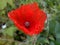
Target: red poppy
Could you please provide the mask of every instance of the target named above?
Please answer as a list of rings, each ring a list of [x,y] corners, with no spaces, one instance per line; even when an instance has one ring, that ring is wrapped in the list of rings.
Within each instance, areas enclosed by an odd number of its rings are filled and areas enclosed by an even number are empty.
[[[44,24],[46,19],[47,18],[46,13],[45,13],[38,7],[37,3],[31,3],[33,4],[28,4],[20,6],[19,8],[8,13],[8,17],[12,20],[19,30],[23,31],[25,34],[32,36],[38,34],[42,32],[44,28]]]

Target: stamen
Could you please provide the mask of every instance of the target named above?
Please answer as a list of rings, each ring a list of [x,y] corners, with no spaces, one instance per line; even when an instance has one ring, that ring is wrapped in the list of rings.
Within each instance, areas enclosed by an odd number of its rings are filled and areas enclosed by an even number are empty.
[[[25,22],[25,26],[27,29],[30,25],[30,22]]]

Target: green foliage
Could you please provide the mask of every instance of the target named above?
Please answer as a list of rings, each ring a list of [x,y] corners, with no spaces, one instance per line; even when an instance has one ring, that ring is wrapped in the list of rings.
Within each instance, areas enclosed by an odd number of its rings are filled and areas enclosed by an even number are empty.
[[[15,26],[11,26],[11,27],[5,29],[3,33],[9,35],[9,36],[13,36],[15,31],[16,31],[16,27]]]
[[[0,0],[0,9],[4,9],[6,6],[6,1],[2,0]]]
[[[55,29],[56,23],[54,20],[50,20],[52,21],[49,21],[49,31],[50,33],[54,33]]]
[[[13,0],[0,0],[0,10],[5,8],[8,2],[13,8],[14,5]]]

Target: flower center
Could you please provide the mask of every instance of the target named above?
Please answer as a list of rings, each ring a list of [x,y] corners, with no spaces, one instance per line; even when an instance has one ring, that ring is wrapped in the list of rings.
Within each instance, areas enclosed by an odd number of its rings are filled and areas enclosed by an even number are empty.
[[[24,23],[25,27],[28,28],[29,28],[30,24],[31,23],[27,21],[27,22]]]

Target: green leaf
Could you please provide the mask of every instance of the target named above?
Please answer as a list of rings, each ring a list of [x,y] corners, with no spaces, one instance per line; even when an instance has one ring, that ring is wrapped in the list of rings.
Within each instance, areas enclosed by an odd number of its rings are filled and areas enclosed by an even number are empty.
[[[50,40],[55,41],[54,37],[51,35],[49,38]]]
[[[16,7],[15,6],[13,2],[13,0],[6,0],[8,4],[9,3],[12,7]]]
[[[0,0],[0,10],[5,8],[6,4],[6,1],[4,0]]]
[[[47,39],[45,39],[44,42],[48,44],[49,44],[49,40]]]
[[[60,24],[60,12],[58,12],[56,18],[56,19]]]
[[[0,0],[0,10],[5,8],[8,2],[12,7],[16,7],[15,6],[13,2],[13,0]]]
[[[49,23],[49,31],[50,33],[54,33],[55,31],[56,22],[53,20],[52,19]]]
[[[55,29],[56,38],[59,38],[60,40],[60,23],[57,22]]]
[[[37,42],[38,43],[45,43],[49,44],[49,40],[46,38],[42,37],[38,37]]]
[[[56,40],[60,45],[60,23],[57,22],[55,30]]]
[[[50,44],[51,45],[55,45],[55,43],[51,41]]]
[[[60,42],[56,41],[55,40],[55,45],[60,45]]]
[[[16,30],[17,29],[13,26],[10,27],[5,29],[3,33],[9,35],[9,36],[13,36],[13,35]]]

